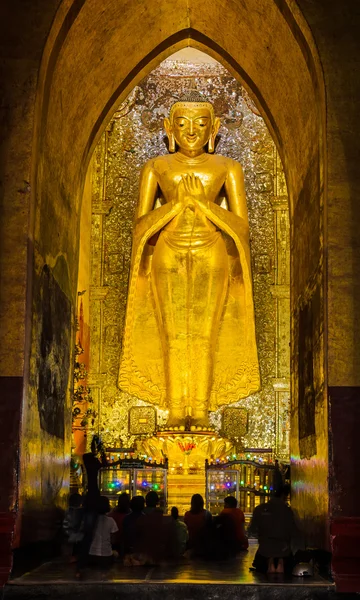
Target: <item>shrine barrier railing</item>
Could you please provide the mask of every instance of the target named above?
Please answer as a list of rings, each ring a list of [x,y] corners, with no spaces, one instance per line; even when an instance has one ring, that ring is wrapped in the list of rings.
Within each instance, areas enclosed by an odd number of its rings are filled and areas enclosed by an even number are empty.
[[[235,459],[224,462],[218,461],[211,463],[205,460],[206,486],[206,505],[208,510],[214,515],[219,514],[224,507],[224,501],[225,497],[231,495],[236,497],[238,503],[238,507],[242,509],[245,514],[251,514],[257,505],[268,501],[278,485],[285,480],[286,470],[287,465],[282,465],[282,469],[273,463],[248,459]]]

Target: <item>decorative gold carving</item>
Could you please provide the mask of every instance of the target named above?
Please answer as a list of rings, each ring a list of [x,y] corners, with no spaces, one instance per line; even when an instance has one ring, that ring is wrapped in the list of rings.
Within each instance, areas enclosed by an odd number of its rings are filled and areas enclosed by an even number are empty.
[[[152,407],[147,407],[143,406],[139,407],[133,406],[129,411],[129,433],[132,435],[142,435],[146,434],[154,435],[156,428],[156,410]]]
[[[222,431],[224,436],[230,439],[235,440],[239,440],[248,433],[248,411],[243,408],[231,408],[229,407],[224,409],[223,413],[222,422]]]

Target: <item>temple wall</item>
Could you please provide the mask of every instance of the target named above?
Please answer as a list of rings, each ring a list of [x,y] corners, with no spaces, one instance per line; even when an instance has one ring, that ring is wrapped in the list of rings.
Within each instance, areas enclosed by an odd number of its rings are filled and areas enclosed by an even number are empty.
[[[327,244],[328,267],[325,302],[327,313],[326,350],[327,354],[328,386],[327,390],[329,437],[329,514],[334,574],[338,589],[342,591],[360,590],[360,564],[358,552],[360,533],[360,509],[358,500],[360,489],[360,482],[357,469],[360,459],[359,434],[360,420],[360,244],[358,232],[360,217],[360,205],[358,201],[360,189],[359,168],[360,138],[359,133],[358,102],[360,95],[360,65],[358,31],[360,14],[359,7],[351,2],[340,4],[335,2],[324,7],[320,14],[310,3],[306,3],[306,17],[316,39],[324,70],[327,105],[327,166],[328,204],[326,208],[326,226],[325,237]]]

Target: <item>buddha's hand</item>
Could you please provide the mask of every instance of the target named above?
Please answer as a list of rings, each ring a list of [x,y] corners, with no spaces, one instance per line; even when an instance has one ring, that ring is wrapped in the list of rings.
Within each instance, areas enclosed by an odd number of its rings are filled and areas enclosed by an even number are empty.
[[[192,174],[184,174],[181,179],[179,183],[178,192],[178,198],[180,202],[182,202],[185,207],[195,210],[197,202],[206,205],[207,205],[204,188],[200,178],[191,173]]]

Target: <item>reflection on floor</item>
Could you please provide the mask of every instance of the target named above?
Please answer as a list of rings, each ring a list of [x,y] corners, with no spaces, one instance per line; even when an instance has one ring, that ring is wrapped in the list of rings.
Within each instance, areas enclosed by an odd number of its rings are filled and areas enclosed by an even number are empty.
[[[264,599],[324,599],[331,598],[334,592],[334,585],[318,575],[307,579],[286,577],[279,575],[261,575],[250,571],[257,544],[250,544],[250,550],[233,560],[218,562],[183,561],[154,567],[139,567],[127,568],[116,562],[109,570],[87,569],[80,581],[75,578],[75,567],[60,560],[47,563],[29,573],[14,579],[6,586],[4,600],[22,598],[85,598],[91,600],[101,594],[102,600],[127,597],[152,599],[161,595],[163,599],[178,598],[184,600],[195,598],[220,598],[224,600],[235,598]]]

